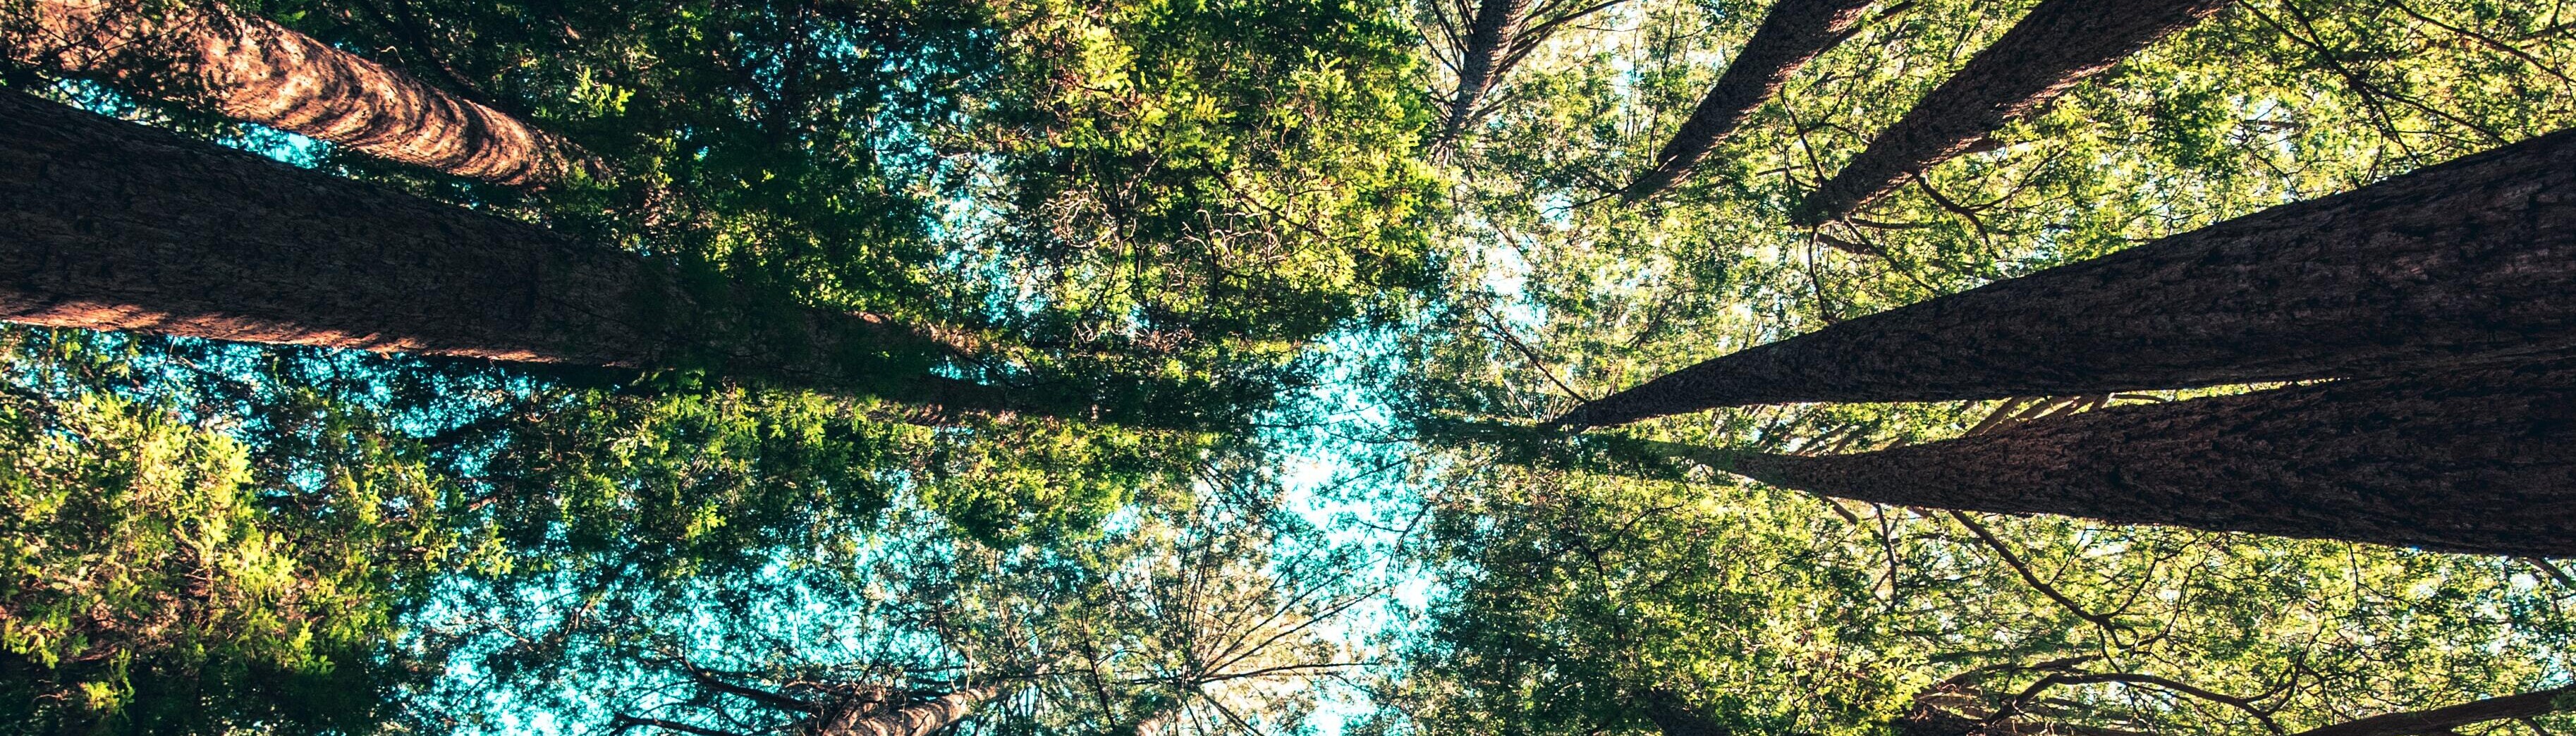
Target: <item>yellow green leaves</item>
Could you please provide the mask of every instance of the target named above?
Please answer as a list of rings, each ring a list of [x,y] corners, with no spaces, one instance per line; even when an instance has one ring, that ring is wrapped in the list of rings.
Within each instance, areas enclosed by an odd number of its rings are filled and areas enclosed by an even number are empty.
[[[345,619],[382,626],[374,589],[343,589],[274,526],[252,490],[244,446],[227,436],[192,428],[169,412],[107,395],[93,394],[51,404],[14,398],[0,401],[0,505],[8,514],[0,529],[0,572],[11,582],[0,590],[0,648],[55,671],[56,686],[75,689],[93,711],[121,710],[133,697],[126,670],[139,659],[154,667],[248,666],[314,674],[331,668],[324,649],[364,644],[369,631],[347,631],[335,624]],[[317,630],[344,636],[316,642]]]

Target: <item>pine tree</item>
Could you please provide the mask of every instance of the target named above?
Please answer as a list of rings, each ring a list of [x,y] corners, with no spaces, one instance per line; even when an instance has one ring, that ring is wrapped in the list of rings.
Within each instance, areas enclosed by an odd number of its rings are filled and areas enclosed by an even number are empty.
[[[2287,205],[2093,259],[1846,321],[1818,331],[1717,357],[1579,407],[1555,421],[1566,427],[1600,426],[1715,407],[1794,402],[1926,401],[2076,394],[2375,375],[2502,361],[2576,346],[2576,302],[2563,286],[2576,277],[2565,254],[2576,245],[2576,132],[2560,132],[2404,175],[2344,194]]]
[[[1656,155],[1654,168],[1643,174],[1621,194],[1629,203],[1646,199],[1680,182],[1707,155],[1759,107],[1770,100],[1801,66],[1847,39],[1863,18],[1870,0],[1781,0],[1770,9],[1756,34],[1745,43],[1723,75],[1671,139]]]
[[[2106,69],[2160,39],[2195,24],[2231,4],[2226,0],[2044,0],[2013,28],[1918,103],[1802,203],[1796,217],[1801,223],[1814,224],[1843,218],[1938,163],[1963,153],[2008,123],[2030,114],[2083,80]]]
[[[1055,382],[1020,391],[934,375],[933,368],[972,369],[996,347],[957,331],[902,323],[883,316],[810,309],[707,278],[692,278],[625,252],[575,243],[535,227],[281,164],[12,93],[0,94],[0,169],[39,173],[0,179],[1,320],[30,324],[589,367],[700,372],[860,393],[966,411],[1021,412],[1160,425],[1197,422],[1202,416],[1189,387],[1155,379]],[[1103,390],[1135,400],[1104,399]]]
[[[2576,383],[2569,364],[2555,363],[2415,380],[2351,381],[2160,404],[2116,406],[1943,441],[1849,455],[1703,454],[1711,464],[1774,485],[1870,503],[1999,513],[2067,515],[2108,521],[2366,542],[2455,552],[2550,557],[2576,555]]]

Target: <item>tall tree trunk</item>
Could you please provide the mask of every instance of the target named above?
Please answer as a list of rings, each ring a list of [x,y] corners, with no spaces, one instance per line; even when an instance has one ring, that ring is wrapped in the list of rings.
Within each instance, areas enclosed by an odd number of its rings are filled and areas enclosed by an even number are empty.
[[[2576,131],[2562,131],[2322,199],[2287,205],[2097,258],[1847,321],[1818,331],[1712,359],[1579,407],[1556,421],[1563,427],[1601,426],[1714,407],[1813,401],[1926,401],[2057,395],[2374,375],[2495,361],[2576,348],[2576,191]]]
[[[2473,372],[2429,381],[2384,380],[2335,383],[2169,403],[2112,407],[1946,441],[1849,455],[1801,456],[1698,451],[1704,463],[1779,486],[1872,503],[2002,513],[2045,513],[2111,521],[2354,541],[2469,553],[2552,557],[2576,555],[2576,366],[2555,364]]]
[[[1769,11],[1757,32],[1744,44],[1723,75],[1673,137],[1657,154],[1655,167],[1642,175],[1622,193],[1623,201],[1633,202],[1656,195],[1682,180],[1711,151],[1757,109],[1777,93],[1798,68],[1837,45],[1861,20],[1872,0],[1780,0]]]
[[[1731,736],[1731,730],[1692,708],[1679,694],[1668,690],[1656,689],[1647,691],[1636,698],[1641,711],[1663,736]]]
[[[955,691],[932,699],[895,708],[871,707],[830,712],[810,723],[804,732],[813,736],[928,736],[961,720],[998,693],[997,689],[988,686]]]
[[[1496,73],[1531,5],[1533,0],[1482,0],[1470,27],[1466,46],[1461,52],[1458,86],[1443,133],[1444,138],[1453,138],[1461,133],[1485,94],[1492,86]]]
[[[208,108],[227,116],[336,143],[376,157],[508,185],[539,185],[560,180],[590,157],[568,142],[480,104],[465,100],[397,71],[347,53],[263,19],[235,13],[214,0],[182,0],[157,13],[143,0],[21,0],[0,7],[19,17],[0,18],[0,48],[10,59],[67,73],[103,76],[141,93]]]
[[[2461,726],[2512,718],[2528,718],[2571,709],[2560,701],[2576,694],[2576,688],[2557,688],[2488,699],[2428,710],[2380,715],[2300,732],[2292,736],[2408,736],[2416,734],[2442,734]]]
[[[539,228],[276,162],[0,90],[0,316],[0,320],[48,326],[141,331],[219,339],[597,367],[696,370],[803,386],[854,391],[968,411],[1027,412],[1173,426],[1189,412],[1126,404],[1090,390],[1166,395],[1147,383],[1012,391],[933,376],[932,367],[979,350],[949,335],[871,315],[815,310],[718,286],[688,288],[675,273],[625,252],[573,243]]]
[[[1805,225],[1840,219],[1937,163],[1964,152],[1996,130],[2042,106],[2083,79],[2104,70],[2159,39],[2190,26],[2226,7],[2233,0],[2043,0],[2018,24],[1920,102],[1803,202],[1794,218]]]

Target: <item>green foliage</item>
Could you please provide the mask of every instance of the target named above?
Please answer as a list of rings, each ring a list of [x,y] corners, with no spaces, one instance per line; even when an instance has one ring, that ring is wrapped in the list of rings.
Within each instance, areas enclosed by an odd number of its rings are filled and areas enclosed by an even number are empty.
[[[1768,490],[1720,487],[1706,492],[1676,492],[1672,486],[1596,479],[1485,473],[1470,492],[1436,499],[1427,561],[1453,581],[1453,591],[1431,611],[1433,624],[1406,673],[1412,690],[1399,698],[1420,733],[1552,734],[1651,731],[1639,702],[1654,690],[1684,692],[1726,726],[1751,733],[1851,733],[1898,713],[1922,651],[1894,638],[1903,625],[1877,615],[1868,547],[1844,544],[1838,519],[1817,516],[1813,501]]]
[[[1630,0],[1562,29],[1499,82],[1496,109],[1457,141],[1429,148],[1442,81],[1411,8],[1342,0],[1083,0],[569,3],[552,0],[266,0],[244,6],[576,139],[604,164],[587,178],[533,193],[455,182],[180,114],[161,122],[653,256],[704,288],[950,327],[1018,364],[946,365],[965,378],[1043,392],[1071,377],[1150,377],[1183,387],[1137,400],[1144,410],[1220,417],[1213,432],[1150,431],[1067,418],[977,416],[676,375],[648,378],[41,331],[12,332],[0,412],[0,560],[0,696],[37,731],[514,731],[644,713],[744,731],[791,725],[797,715],[709,690],[687,668],[803,697],[847,685],[1011,684],[974,728],[997,733],[1293,732],[1329,711],[1324,681],[1379,665],[1377,733],[1611,734],[1653,730],[1644,702],[1663,696],[1740,733],[1883,734],[1940,716],[2152,733],[2271,733],[2563,683],[2570,669],[2564,573],[2542,564],[2301,541],[1859,506],[1620,463],[1635,439],[1813,454],[1931,441],[2069,401],[1763,407],[1660,420],[1590,444],[1583,469],[1514,465],[1548,448],[1479,420],[1536,418],[1714,355],[2368,181],[2576,122],[2569,23],[2556,5],[2488,0],[2254,1],[2157,45],[1842,224],[1790,228],[1787,208],[2017,19],[2030,2],[1886,2],[1851,40],[1804,69],[1683,187],[1638,207],[1603,199],[1641,169],[1756,25],[1768,0]],[[1331,499],[1423,525],[1324,525],[1288,507],[1286,438],[1303,434],[1329,460],[1402,477]],[[99,89],[66,84],[57,95],[144,118]],[[1399,546],[1411,568],[1353,552],[1357,538]],[[1408,419],[1422,439],[1357,425]],[[1420,593],[1419,620],[1379,604]]]
[[[0,708],[29,731],[222,732],[231,724],[265,723],[284,728],[361,726],[379,715],[380,699],[399,674],[386,670],[404,585],[417,582],[417,566],[440,554],[443,538],[420,517],[438,503],[435,488],[415,465],[384,462],[328,466],[306,485],[280,488],[258,484],[248,447],[224,434],[195,427],[167,408],[101,392],[44,393],[19,386],[0,395],[0,509],[0,558],[8,583],[0,589]],[[21,334],[7,344],[21,357],[35,357]]]
[[[1274,2],[1145,0],[1096,4],[1031,2],[1003,5],[1011,83],[971,133],[990,139],[1005,187],[977,193],[993,211],[984,268],[1003,276],[1003,288],[1036,294],[1073,337],[1124,333],[1146,342],[1234,337],[1270,342],[1307,340],[1351,316],[1376,292],[1425,286],[1432,272],[1418,223],[1437,196],[1426,171],[1410,154],[1429,114],[1414,94],[1408,32],[1381,6],[1332,0]]]
[[[1432,380],[1466,376],[1480,398],[1452,397],[1466,411],[1543,417],[1573,402],[1544,372],[1593,397],[1719,354],[2293,201],[2339,192],[2390,175],[2576,123],[2576,84],[2562,77],[2576,51],[2546,7],[2504,2],[2380,3],[2259,2],[2240,5],[2079,85],[2037,117],[2002,130],[1991,148],[1949,161],[1848,221],[1809,230],[1788,225],[1787,209],[2021,16],[2028,3],[1930,2],[1886,5],[1849,40],[1805,67],[1680,189],[1634,207],[1601,198],[1645,166],[1756,25],[1767,2],[1671,3],[1639,0],[1557,35],[1503,82],[1512,100],[1472,131],[1454,159],[1453,215],[1439,250],[1452,261],[1449,314],[1418,338],[1444,363]],[[1714,413],[1721,426],[1766,421],[1741,414],[1799,415],[1802,407]],[[1545,367],[1495,335],[1500,324],[1542,357]],[[1696,436],[1700,419],[1657,424]]]
[[[1751,733],[1889,733],[1926,712],[1981,719],[2019,701],[2021,724],[2158,733],[2272,733],[2549,687],[2569,663],[2569,592],[2524,563],[2324,542],[2149,528],[2108,528],[2069,519],[1970,518],[1992,543],[1949,514],[1833,503],[1754,486],[1692,487],[1497,470],[1480,474],[1474,491],[1440,499],[1427,560],[1456,584],[1431,610],[1434,629],[1415,646],[1406,675],[1401,724],[1428,733],[1587,733],[1651,731],[1638,701],[1649,691],[1670,691],[1721,725]],[[2047,675],[2120,674],[2130,680],[2033,687]]]

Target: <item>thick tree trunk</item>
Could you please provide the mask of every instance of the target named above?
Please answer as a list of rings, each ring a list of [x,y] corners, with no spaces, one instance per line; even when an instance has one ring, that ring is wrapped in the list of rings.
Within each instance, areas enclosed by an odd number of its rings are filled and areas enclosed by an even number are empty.
[[[1731,736],[1731,730],[1695,710],[1677,693],[1659,689],[1646,692],[1636,698],[1640,709],[1663,736]]]
[[[1847,321],[1816,332],[1724,355],[1579,407],[1557,421],[1564,427],[1600,426],[1716,407],[1811,401],[1926,401],[2057,395],[2374,375],[2482,364],[2576,348],[2576,207],[2576,131],[2563,131],[2423,170],[2332,197],[2287,205],[2102,257]]]
[[[952,692],[929,700],[891,709],[876,707],[850,709],[831,712],[811,723],[803,732],[812,736],[927,736],[956,723],[971,714],[976,708],[996,695],[998,691],[990,686]]]
[[[2375,380],[2288,388],[2171,403],[2112,407],[1941,442],[1849,455],[1803,456],[1702,452],[1708,464],[1782,487],[1873,503],[2000,513],[2045,513],[2111,521],[2366,542],[2454,552],[2552,557],[2576,555],[2576,367],[2557,364],[2471,372],[2435,381]]]
[[[336,143],[378,157],[507,185],[535,185],[558,181],[589,157],[569,142],[484,106],[457,97],[397,71],[341,51],[263,19],[235,13],[210,0],[181,1],[155,13],[143,0],[21,0],[1,6],[0,32],[0,51],[13,60],[72,74],[103,76],[141,93],[208,108],[227,116]]]
[[[1797,69],[1834,46],[1862,19],[1872,0],[1780,0],[1769,11],[1757,32],[1744,44],[1727,70],[1673,137],[1657,154],[1655,167],[1642,175],[1622,193],[1623,201],[1634,202],[1648,198],[1681,181],[1711,151],[1757,109],[1777,93]]]
[[[0,230],[0,320],[30,324],[578,366],[689,370],[870,394],[967,410],[1092,416],[1094,397],[1084,391],[1012,392],[931,375],[932,366],[970,351],[952,338],[871,315],[814,310],[716,287],[687,289],[672,272],[623,251],[574,244],[536,227],[310,171],[0,90]]]
[[[1485,94],[1491,87],[1499,67],[1532,4],[1532,0],[1482,0],[1470,27],[1466,48],[1461,50],[1458,86],[1443,133],[1445,138],[1453,138],[1460,134]]]
[[[1996,130],[2042,106],[2083,79],[2104,70],[2158,40],[2190,26],[2226,7],[2232,0],[2043,0],[2018,24],[1920,102],[1833,177],[1808,196],[1794,217],[1804,225],[1840,219],[1937,163],[1960,154]]]
[[[2461,726],[2511,718],[2529,718],[2569,709],[2559,703],[2576,692],[2576,688],[2558,688],[2489,699],[2423,711],[2386,714],[2300,732],[2292,736],[2408,736],[2416,734],[2443,734]]]

